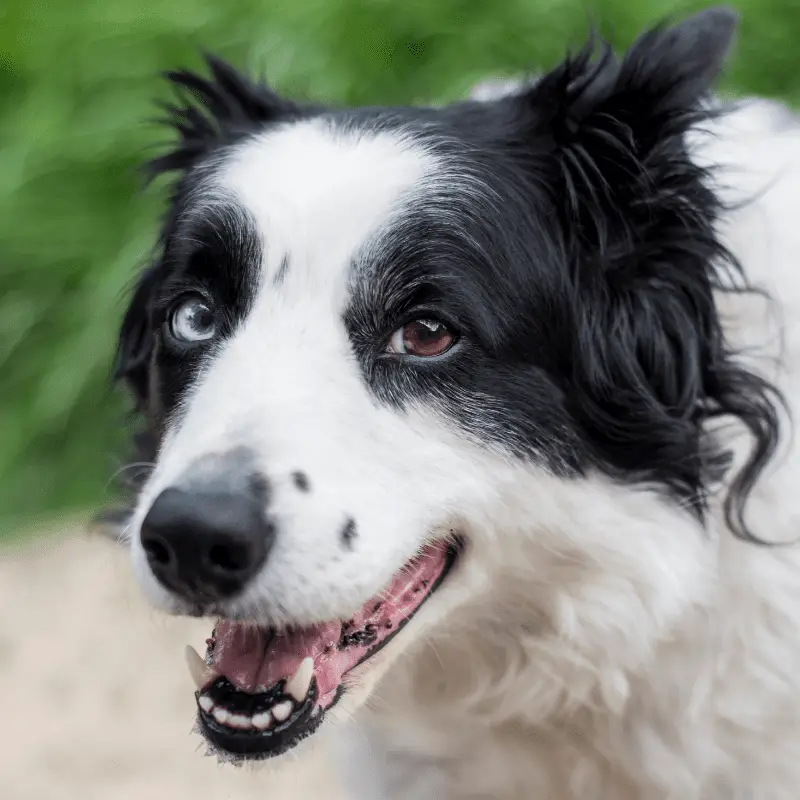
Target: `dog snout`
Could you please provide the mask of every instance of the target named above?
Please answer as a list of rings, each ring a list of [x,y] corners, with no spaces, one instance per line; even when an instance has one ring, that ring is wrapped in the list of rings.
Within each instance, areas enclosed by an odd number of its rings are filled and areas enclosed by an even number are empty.
[[[274,539],[274,528],[266,516],[264,482],[253,480],[227,487],[213,480],[197,484],[168,487],[159,494],[148,511],[141,525],[140,540],[151,570],[158,581],[165,587],[190,602],[205,604],[231,597],[242,591],[264,564]]]

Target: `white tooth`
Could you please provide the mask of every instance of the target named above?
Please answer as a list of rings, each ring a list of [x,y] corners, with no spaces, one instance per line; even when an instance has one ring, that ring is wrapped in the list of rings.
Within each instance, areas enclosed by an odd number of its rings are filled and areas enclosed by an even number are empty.
[[[227,725],[235,728],[244,729],[248,729],[252,727],[252,723],[251,718],[243,715],[229,714],[227,720]]]
[[[199,705],[205,712],[210,713],[214,707],[214,703],[212,699],[207,695],[201,695],[198,701]]]
[[[259,730],[265,730],[270,727],[271,721],[271,716],[269,711],[263,713],[257,714],[252,717],[252,726]]]
[[[284,701],[277,704],[272,708],[272,713],[278,722],[284,722],[291,714],[294,707],[290,701]]]
[[[215,719],[218,723],[222,724],[226,723],[229,717],[229,713],[225,708],[218,707],[213,710],[213,715]]]
[[[185,649],[185,656],[190,673],[198,690],[202,691],[220,676],[220,672],[215,667],[206,665],[203,659],[192,646],[187,645]]]
[[[296,672],[287,682],[285,686],[285,692],[295,699],[298,703],[302,702],[308,692],[313,674],[314,663],[312,657],[305,657],[301,663]]]

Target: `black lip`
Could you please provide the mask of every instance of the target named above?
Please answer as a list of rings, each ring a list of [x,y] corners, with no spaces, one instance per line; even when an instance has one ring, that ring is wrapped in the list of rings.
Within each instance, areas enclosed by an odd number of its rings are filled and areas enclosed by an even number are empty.
[[[317,706],[317,682],[313,680],[304,705],[286,721],[264,732],[241,731],[219,724],[213,716],[198,706],[198,720],[201,732],[213,746],[227,753],[250,760],[263,760],[283,754],[314,733],[324,719],[325,711]],[[222,678],[205,691],[214,698],[227,697],[233,701],[223,705],[252,705],[258,702],[269,705],[282,695],[283,681],[264,695],[252,695],[236,690],[226,679]],[[199,692],[194,695],[199,699]]]
[[[364,655],[348,672],[357,668],[375,655],[392,641],[405,627],[436,592],[452,569],[463,547],[460,540],[448,547],[444,568],[423,600],[409,615],[405,617],[389,635],[373,648],[367,651]],[[338,698],[338,693],[337,698],[328,708],[332,707]]]
[[[314,733],[323,721],[327,712],[336,705],[344,694],[344,687],[340,685],[331,703],[324,709],[317,705],[318,696],[316,679],[313,679],[309,694],[302,708],[282,724],[265,732],[239,731],[220,724],[198,705],[198,720],[201,733],[216,748],[225,753],[245,760],[258,761],[280,756]],[[235,710],[239,708],[246,713],[259,701],[266,706],[275,702],[283,693],[284,681],[280,681],[266,692],[254,695],[237,690],[226,678],[221,677],[206,691],[214,699],[227,700],[222,704]],[[399,623],[394,631],[375,647],[368,651],[350,670],[356,669],[375,655],[397,636],[440,586],[453,567],[464,546],[463,541],[459,539],[449,547],[445,566],[421,604],[410,614]],[[200,693],[196,692],[195,697],[199,700]]]

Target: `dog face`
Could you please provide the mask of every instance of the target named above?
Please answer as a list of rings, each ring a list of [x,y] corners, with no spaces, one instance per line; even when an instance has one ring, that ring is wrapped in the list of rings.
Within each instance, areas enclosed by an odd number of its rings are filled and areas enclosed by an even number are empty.
[[[129,530],[137,574],[152,601],[171,612],[219,617],[206,659],[190,653],[202,731],[221,751],[253,758],[277,755],[313,732],[342,698],[354,705],[399,652],[436,625],[453,624],[460,609],[501,582],[523,581],[530,597],[555,581],[555,564],[532,554],[619,547],[644,584],[653,568],[630,543],[631,523],[656,528],[678,518],[696,534],[707,480],[720,472],[725,457],[703,432],[703,421],[721,410],[742,416],[763,400],[764,386],[729,362],[712,296],[723,251],[713,231],[718,207],[705,173],[690,160],[683,136],[704,115],[700,101],[719,68],[734,28],[730,13],[716,10],[644,35],[621,61],[605,50],[597,61],[589,48],[532,85],[503,98],[433,109],[330,109],[292,104],[212,59],[212,80],[180,72],[171,77],[198,100],[170,111],[180,142],[152,165],[154,172],[178,172],[156,260],[140,280],[122,328],[118,373],[127,380],[158,446],[153,470],[142,487]],[[758,430],[762,446],[739,480],[746,491],[776,434],[768,412]]]

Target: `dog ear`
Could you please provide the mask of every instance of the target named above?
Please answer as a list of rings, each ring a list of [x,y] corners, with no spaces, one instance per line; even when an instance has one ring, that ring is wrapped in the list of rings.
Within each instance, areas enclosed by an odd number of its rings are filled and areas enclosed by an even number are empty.
[[[136,411],[146,411],[149,404],[150,389],[149,382],[150,363],[154,345],[154,338],[151,326],[152,305],[156,279],[156,267],[152,266],[141,275],[135,287],[120,329],[113,375],[114,381],[124,381],[133,395]]]
[[[254,82],[227,63],[211,54],[205,57],[212,77],[206,78],[188,70],[170,71],[165,76],[177,92],[178,102],[160,104],[165,114],[160,120],[177,132],[178,140],[173,149],[149,162],[145,169],[146,175],[151,178],[166,172],[183,171],[193,166],[220,146],[253,130],[255,125],[294,118],[300,111],[299,105],[283,98],[264,84]]]
[[[659,26],[643,34],[620,60],[608,45],[592,37],[585,47],[514,99],[516,115],[527,121],[527,127],[539,142],[549,142],[560,174],[555,184],[562,211],[574,237],[577,221],[582,235],[590,246],[605,245],[604,234],[612,232],[595,228],[599,221],[607,228],[610,217],[622,227],[631,210],[622,207],[649,194],[656,187],[669,181],[669,161],[675,150],[683,152],[683,136],[709,109],[702,102],[721,69],[733,38],[738,20],[734,12],[726,8],[715,8],[696,14],[674,27]],[[650,209],[642,209],[643,217]]]
[[[725,341],[715,302],[715,291],[749,291],[741,271],[717,237],[716,226],[721,207],[708,171],[691,158],[685,134],[716,113],[706,96],[725,59],[737,24],[734,12],[721,8],[701,12],[673,28],[659,27],[644,33],[620,60],[608,46],[588,46],[523,92],[504,101],[512,106],[516,147],[523,151],[528,170],[536,170],[537,185],[548,187],[568,281],[564,296],[563,330],[557,332],[561,374],[568,375],[565,391],[573,417],[592,446],[593,458],[608,472],[660,485],[701,514],[709,485],[723,477],[731,457],[705,434],[704,422],[715,416],[736,416],[753,434],[755,445],[748,462],[734,479],[726,503],[729,525],[740,535],[749,536],[742,514],[744,499],[776,446],[779,426],[773,387],[737,364]]]

